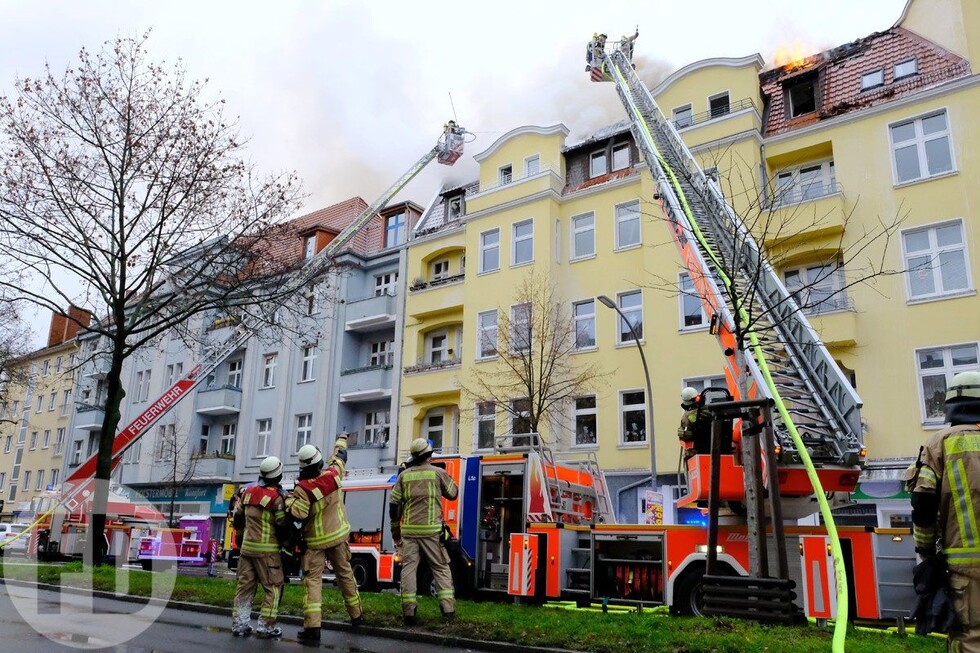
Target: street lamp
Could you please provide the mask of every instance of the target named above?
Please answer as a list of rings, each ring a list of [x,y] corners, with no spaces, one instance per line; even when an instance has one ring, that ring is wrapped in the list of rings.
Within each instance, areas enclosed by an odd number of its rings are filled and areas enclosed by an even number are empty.
[[[607,296],[599,295],[597,300],[607,307],[614,310],[629,328],[635,344],[640,355],[646,383],[646,430],[648,443],[650,447],[651,488],[655,491],[657,487],[656,478],[657,474],[655,440],[653,426],[654,422],[652,392],[649,372],[644,352],[640,343],[640,339],[632,323],[622,312],[616,303]]]

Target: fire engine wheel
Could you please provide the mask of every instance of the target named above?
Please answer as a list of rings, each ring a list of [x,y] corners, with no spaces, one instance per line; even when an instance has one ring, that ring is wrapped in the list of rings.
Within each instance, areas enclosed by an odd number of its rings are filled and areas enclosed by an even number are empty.
[[[374,591],[376,588],[375,572],[373,566],[373,560],[369,558],[361,556],[354,556],[351,560],[351,567],[356,585],[359,591]]]
[[[674,595],[671,607],[671,613],[676,615],[693,616],[703,617],[702,578],[704,574],[704,567],[699,567],[687,571],[677,583],[674,589]]]

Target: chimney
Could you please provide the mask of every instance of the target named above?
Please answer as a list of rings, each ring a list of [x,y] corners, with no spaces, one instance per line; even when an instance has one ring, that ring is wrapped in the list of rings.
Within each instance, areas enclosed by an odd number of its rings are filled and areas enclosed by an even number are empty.
[[[86,310],[73,305],[69,309],[67,315],[60,313],[52,313],[47,347],[55,346],[75,338],[79,330],[90,325],[92,314]]]

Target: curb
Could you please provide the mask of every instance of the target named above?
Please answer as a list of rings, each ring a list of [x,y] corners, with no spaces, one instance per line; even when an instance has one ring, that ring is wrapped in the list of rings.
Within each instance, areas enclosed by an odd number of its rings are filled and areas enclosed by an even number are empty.
[[[479,640],[424,631],[365,625],[354,627],[345,621],[323,620],[320,629],[351,633],[408,642],[419,642],[438,645],[450,648],[454,647],[499,653],[582,653],[564,649],[537,647],[505,642]],[[34,587],[43,590],[82,595],[133,603],[147,603],[171,609],[231,617],[231,608],[184,601],[168,600],[125,594],[121,595],[103,590],[88,590],[80,588],[12,579],[0,578],[0,586],[6,585],[28,587]],[[293,615],[280,615],[278,619],[278,623],[302,627],[304,618]]]

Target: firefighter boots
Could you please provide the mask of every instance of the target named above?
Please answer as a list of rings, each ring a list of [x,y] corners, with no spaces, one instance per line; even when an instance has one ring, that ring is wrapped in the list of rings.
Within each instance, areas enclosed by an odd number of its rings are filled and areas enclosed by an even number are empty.
[[[360,626],[365,623],[365,619],[363,613],[351,619],[351,623],[352,627],[356,627]]]
[[[311,627],[302,629],[297,635],[297,640],[302,644],[315,645],[319,645],[321,638],[321,632],[320,628]]]

